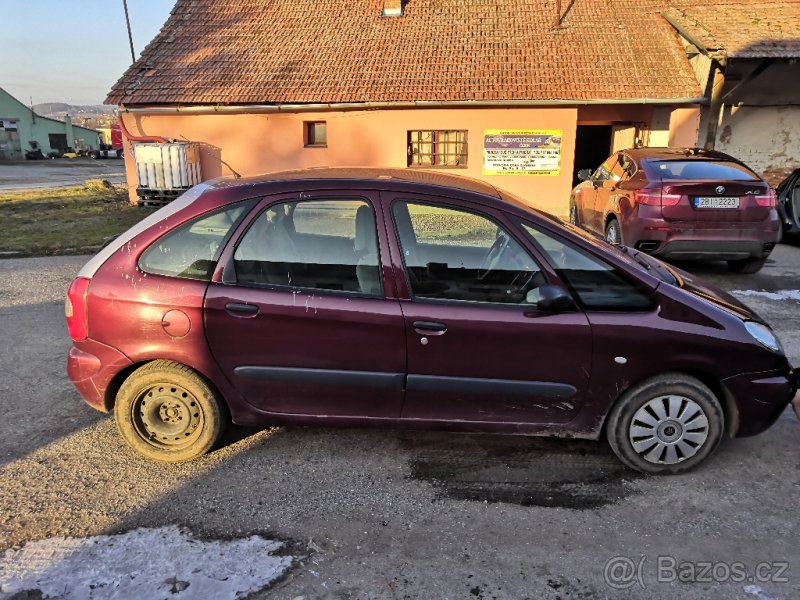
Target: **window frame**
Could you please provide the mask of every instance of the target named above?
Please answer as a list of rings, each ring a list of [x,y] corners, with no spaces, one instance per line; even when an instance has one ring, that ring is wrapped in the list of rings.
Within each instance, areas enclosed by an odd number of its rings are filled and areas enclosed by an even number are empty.
[[[310,121],[303,121],[303,140],[305,148],[328,148],[328,143],[327,120],[312,120]],[[316,136],[312,136],[312,132],[318,124],[324,126],[325,141],[323,142],[311,141],[316,139]]]
[[[469,157],[469,146],[468,142],[469,134],[469,129],[409,129],[406,136],[407,150],[407,168],[420,169],[468,169]],[[452,144],[458,146],[459,142],[463,144],[464,153],[441,153],[437,152],[437,146],[441,145],[445,147]],[[448,133],[462,134],[463,139],[454,142],[440,141],[439,136]],[[449,164],[443,164],[437,159],[441,157],[455,157],[459,159],[463,156],[463,163]],[[422,154],[418,149],[424,144],[431,144],[431,154]],[[432,134],[431,142],[423,142],[418,136],[424,133]],[[431,158],[431,163],[415,162],[415,157],[427,156]],[[413,134],[417,134],[418,140],[413,140]],[[413,152],[416,145],[418,152]]]
[[[155,239],[141,252],[136,261],[136,268],[143,273],[156,276],[210,282],[214,280],[214,275],[219,265],[220,258],[238,229],[246,221],[260,199],[256,197],[235,201],[220,207],[216,207],[195,215],[171,229]],[[166,238],[188,226],[189,228],[198,222],[215,215],[242,205],[244,209],[241,215],[231,225],[226,233],[221,239],[211,259],[212,264],[206,277],[190,277],[177,274],[170,274],[160,273],[144,268],[143,262],[149,253]]]
[[[541,227],[533,221],[515,216],[512,219],[515,225],[547,263],[549,269],[556,274],[560,283],[572,297],[581,312],[588,313],[617,313],[628,312],[643,313],[653,311],[657,306],[654,290],[645,285],[625,270],[618,267],[604,258],[569,240],[564,237],[553,232],[545,227]],[[592,259],[602,263],[618,274],[622,280],[643,292],[650,301],[647,307],[621,307],[617,308],[609,307],[591,307],[586,305],[569,280],[562,277],[545,248],[526,230],[526,226],[552,238],[573,250],[588,256]]]
[[[301,191],[273,199],[251,210],[252,218],[246,223],[233,244],[230,244],[230,253],[224,271],[223,284],[247,289],[294,293],[299,292],[317,295],[326,295],[351,298],[386,299],[387,291],[387,283],[385,278],[378,208],[375,201],[361,193],[318,196],[305,196]],[[369,294],[359,291],[326,289],[284,284],[248,282],[244,283],[240,282],[236,270],[236,262],[235,255],[240,245],[250,230],[256,222],[265,212],[278,205],[292,203],[298,204],[325,201],[362,201],[372,209],[373,213],[376,239],[377,267],[379,271],[381,290],[378,294]]]
[[[535,247],[537,252],[532,252],[530,247],[526,245],[527,237],[521,237],[515,223],[503,220],[500,213],[495,214],[494,210],[487,212],[478,208],[457,203],[446,197],[441,201],[420,196],[416,198],[408,197],[400,194],[393,197],[387,205],[387,215],[391,222],[391,230],[394,234],[401,263],[402,276],[405,283],[409,301],[417,303],[447,304],[462,306],[501,308],[505,310],[521,310],[526,311],[537,310],[536,304],[520,303],[505,303],[486,301],[467,300],[448,298],[433,298],[416,295],[409,277],[405,254],[400,233],[394,213],[395,205],[399,203],[415,204],[469,213],[486,219],[496,226],[502,228],[511,239],[515,241],[536,265],[548,284],[553,283],[552,270],[549,263],[543,265],[543,260],[538,256],[539,248]]]

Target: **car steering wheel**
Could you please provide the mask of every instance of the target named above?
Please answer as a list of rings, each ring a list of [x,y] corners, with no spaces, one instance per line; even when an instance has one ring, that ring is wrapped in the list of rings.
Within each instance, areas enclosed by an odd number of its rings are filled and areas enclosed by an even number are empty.
[[[505,235],[497,237],[480,266],[478,270],[478,280],[484,280],[488,275],[498,264],[501,257],[509,244],[510,238]]]

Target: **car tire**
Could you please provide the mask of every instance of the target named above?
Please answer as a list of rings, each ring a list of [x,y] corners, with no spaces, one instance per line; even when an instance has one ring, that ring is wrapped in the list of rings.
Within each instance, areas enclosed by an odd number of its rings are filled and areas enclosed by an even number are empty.
[[[764,265],[766,261],[766,257],[762,258],[752,258],[737,260],[732,260],[728,261],[729,270],[735,273],[742,274],[752,274],[758,272]]]
[[[156,360],[137,369],[124,381],[117,394],[114,410],[117,426],[124,440],[139,454],[149,459],[161,462],[174,463],[192,460],[210,451],[222,436],[229,420],[226,407],[206,380],[187,366],[172,361]]]
[[[718,447],[724,432],[724,416],[720,403],[710,389],[696,378],[678,373],[671,373],[655,377],[638,384],[623,393],[610,412],[606,424],[606,435],[612,449],[622,462],[631,468],[643,473],[660,474],[673,474],[688,471],[706,459]]]
[[[612,245],[623,245],[622,234],[620,224],[616,218],[612,218],[606,227],[605,232],[605,241]]]
[[[569,222],[573,225],[580,227],[580,221],[577,206],[575,202],[573,201],[570,206],[569,218]]]

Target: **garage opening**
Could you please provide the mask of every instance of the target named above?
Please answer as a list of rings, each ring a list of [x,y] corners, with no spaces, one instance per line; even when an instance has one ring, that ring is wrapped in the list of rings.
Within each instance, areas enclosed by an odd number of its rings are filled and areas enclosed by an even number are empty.
[[[578,171],[585,169],[595,170],[611,153],[612,125],[578,125],[576,133],[576,145],[573,176],[573,187],[579,183],[577,176]]]
[[[48,134],[48,138],[49,144],[52,150],[55,150],[63,154],[67,151],[67,138],[66,134]]]

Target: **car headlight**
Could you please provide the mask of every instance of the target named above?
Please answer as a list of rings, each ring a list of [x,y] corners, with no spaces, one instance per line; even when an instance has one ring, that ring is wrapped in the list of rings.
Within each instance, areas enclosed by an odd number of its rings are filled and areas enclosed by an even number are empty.
[[[783,349],[779,340],[769,327],[753,321],[745,321],[744,325],[749,334],[759,343],[768,349],[778,353],[783,354]]]

